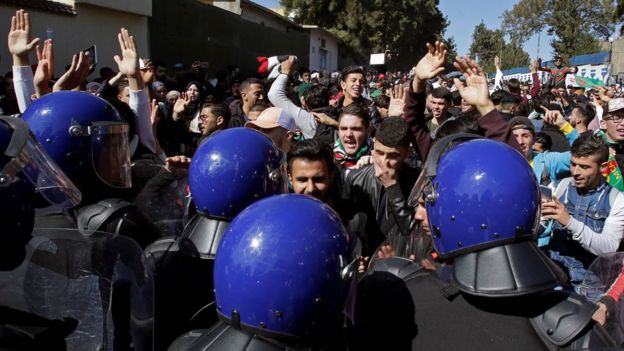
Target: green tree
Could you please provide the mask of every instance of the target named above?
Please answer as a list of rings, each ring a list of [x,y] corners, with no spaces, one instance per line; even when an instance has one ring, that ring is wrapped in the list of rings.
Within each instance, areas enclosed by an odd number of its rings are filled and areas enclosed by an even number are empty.
[[[469,49],[469,55],[477,61],[486,72],[490,72],[495,70],[494,60],[495,56],[499,55],[500,50],[504,44],[503,35],[500,30],[491,30],[487,28],[485,24],[482,22],[475,27],[472,37],[472,42]]]
[[[392,53],[389,66],[393,68],[404,68],[412,67],[425,52],[425,42],[433,42],[442,35],[447,25],[447,21],[438,8],[438,0],[409,0],[397,1],[375,0],[364,1],[352,0],[280,0],[287,12],[295,11],[295,22],[303,24],[314,24],[328,29],[335,33],[346,43],[364,58],[373,53],[388,52]]]
[[[523,43],[534,34],[545,30],[548,35],[552,37],[550,43],[554,53],[567,57],[599,51],[598,39],[606,40],[615,30],[613,15],[615,11],[615,4],[613,0],[520,0],[512,9],[504,12],[504,18],[503,22],[508,34],[519,44]]]
[[[508,43],[505,41],[503,32],[499,29],[493,30],[487,28],[483,22],[475,27],[473,34],[473,40],[469,49],[470,56],[477,59],[482,68],[487,72],[495,72],[495,67],[494,60],[497,55],[501,60],[501,69],[507,69],[522,66],[527,66],[531,63],[529,55],[512,37],[512,42]]]
[[[453,68],[453,63],[457,54],[457,50],[455,40],[453,36],[443,40],[447,47],[447,56],[445,66],[445,73],[448,73],[455,70],[454,66]]]

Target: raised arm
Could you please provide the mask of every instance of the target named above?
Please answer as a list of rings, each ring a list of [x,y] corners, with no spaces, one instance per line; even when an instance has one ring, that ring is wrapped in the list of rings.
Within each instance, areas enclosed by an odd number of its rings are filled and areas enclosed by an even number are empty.
[[[479,65],[472,59],[467,56],[463,58],[457,57],[453,66],[465,76],[465,84],[461,82],[458,78],[454,78],[455,85],[463,99],[469,104],[474,106],[481,115],[478,122],[479,126],[485,130],[485,136],[490,139],[501,141],[519,150],[521,150],[512,133],[508,125],[502,118],[495,108],[493,103],[490,99],[487,81],[485,74]]]
[[[306,139],[312,139],[316,133],[317,122],[311,113],[297,106],[287,97],[286,92],[288,84],[288,76],[292,73],[295,63],[296,56],[289,56],[289,58],[281,63],[281,72],[272,84],[268,94],[268,99],[273,105],[286,111],[292,115],[298,128],[299,128]]]
[[[13,74],[14,86],[18,104],[20,111],[24,112],[31,101],[31,97],[35,92],[33,81],[33,74],[30,66],[29,55],[41,39],[37,38],[31,39],[30,34],[30,21],[29,14],[20,8],[11,19],[11,27],[8,36],[8,49],[12,56],[13,64]]]
[[[139,67],[139,58],[138,51],[133,36],[130,35],[127,29],[122,28],[118,35],[118,39],[122,55],[123,56],[115,55],[114,59],[118,66],[119,72],[125,75],[128,79],[129,91],[129,105],[134,113],[135,121],[141,143],[154,153],[156,152],[156,144],[152,129],[150,103],[146,92],[144,89],[144,82]]]
[[[419,61],[415,69],[415,74],[410,86],[410,89],[405,100],[404,112],[402,117],[409,125],[416,141],[419,157],[423,163],[426,159],[430,148],[433,141],[424,116],[425,110],[425,89],[427,80],[435,77],[443,71],[447,53],[445,44],[438,41],[433,45],[426,43],[428,51],[426,55]]]

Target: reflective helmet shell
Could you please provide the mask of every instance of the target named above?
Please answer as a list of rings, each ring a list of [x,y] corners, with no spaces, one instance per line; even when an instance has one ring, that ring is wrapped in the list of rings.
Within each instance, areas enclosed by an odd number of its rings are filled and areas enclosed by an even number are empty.
[[[33,199],[35,188],[27,179],[21,179],[10,184],[0,184],[0,222],[2,225],[0,232],[0,255],[7,255],[3,250],[14,250],[15,246],[11,243],[18,243],[24,246],[28,241],[34,225],[34,212]],[[11,140],[13,133],[12,127],[0,121],[0,171],[13,159],[4,154]]]
[[[218,248],[214,269],[214,282],[217,306],[220,316],[233,323],[239,320],[241,326],[262,335],[307,338],[320,334],[342,311],[350,282],[343,274],[345,266],[351,259],[347,233],[336,213],[328,206],[320,201],[304,195],[287,194],[267,198],[256,202],[240,213],[230,224]]]
[[[425,194],[426,209],[435,248],[442,258],[450,258],[460,254],[479,250],[521,240],[531,240],[534,236],[534,230],[539,218],[540,204],[539,189],[532,170],[526,159],[516,150],[503,143],[486,139],[477,139],[458,144],[442,155],[438,164],[437,173],[431,184],[430,194]]]
[[[241,211],[253,202],[265,197],[285,192],[285,174],[279,170],[284,165],[285,159],[284,154],[272,143],[270,139],[260,132],[249,128],[232,128],[214,134],[199,147],[193,156],[189,171],[189,184],[194,203],[198,211],[206,216],[229,219],[233,218]]]
[[[28,124],[35,137],[43,146],[51,157],[68,176],[72,180],[80,179],[84,180],[95,179],[95,172],[92,165],[91,138],[87,136],[71,136],[69,130],[74,122],[82,126],[88,126],[95,122],[123,122],[116,109],[105,100],[85,92],[73,91],[61,91],[45,95],[35,101],[27,108],[22,117]]]

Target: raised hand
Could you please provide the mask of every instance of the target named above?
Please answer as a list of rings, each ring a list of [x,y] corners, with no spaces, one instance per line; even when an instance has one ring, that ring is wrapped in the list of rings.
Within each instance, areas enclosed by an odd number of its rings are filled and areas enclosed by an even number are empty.
[[[388,110],[388,117],[401,116],[403,113],[409,88],[405,87],[401,84],[397,84],[394,88],[391,95],[391,98]]]
[[[174,120],[178,120],[179,119],[181,114],[183,114],[187,107],[190,102],[190,97],[185,93],[187,92],[182,92],[176,102],[173,108],[173,116]]]
[[[139,58],[133,36],[129,35],[129,32],[123,27],[118,35],[118,37],[122,56],[116,55],[115,54],[114,59],[118,66],[119,72],[125,75],[129,78],[139,76]]]
[[[540,106],[544,113],[543,119],[545,123],[553,125],[555,125],[560,128],[566,123],[566,121],[563,116],[561,112],[557,110],[550,110],[543,106]]]
[[[425,81],[435,77],[439,74],[444,71],[444,64],[446,61],[447,50],[445,44],[437,40],[434,47],[429,43],[426,44],[428,52],[418,63],[415,69],[415,76],[412,84],[414,92],[419,92],[424,90]]]
[[[296,56],[294,56],[290,55],[287,60],[283,61],[281,64],[281,73],[288,75],[289,75],[293,72],[295,64],[296,64]]]
[[[89,54],[81,51],[78,55],[73,55],[72,60],[70,67],[57,81],[54,85],[53,90],[54,92],[62,90],[70,90],[74,89],[82,84],[85,80],[89,72],[90,67]]]
[[[29,14],[22,9],[15,12],[17,13],[11,18],[11,28],[8,35],[8,48],[13,57],[13,65],[18,66],[28,66],[29,64],[28,57],[29,53],[33,50],[40,40],[39,38],[30,39],[30,21]]]
[[[500,58],[497,56],[495,56],[495,66],[497,70],[500,70]]]
[[[337,121],[326,114],[324,113],[314,113],[313,111],[312,115],[313,115],[316,121],[316,122],[325,125],[332,126],[337,128],[338,126],[338,121]]]
[[[494,106],[489,96],[489,91],[486,77],[484,72],[478,64],[467,56],[463,58],[457,56],[453,66],[465,76],[465,84],[461,82],[458,78],[454,78],[454,82],[462,98],[469,104],[475,106],[481,115],[485,115],[494,109]]]
[[[50,92],[49,86],[48,85],[54,74],[54,61],[53,44],[51,39],[47,39],[44,43],[43,49],[38,44],[36,47],[38,62],[37,68],[33,80],[38,96],[42,96]]]
[[[531,61],[530,70],[530,71],[533,75],[533,73],[537,73],[539,69],[540,65],[540,63],[539,59],[538,59]]]

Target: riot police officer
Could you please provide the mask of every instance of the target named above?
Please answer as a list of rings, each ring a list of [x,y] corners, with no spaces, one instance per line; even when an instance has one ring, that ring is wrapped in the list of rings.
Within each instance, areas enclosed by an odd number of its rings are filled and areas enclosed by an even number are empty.
[[[348,235],[338,216],[328,205],[305,195],[286,194],[267,198],[256,202],[239,214],[228,227],[219,245],[214,268],[214,282],[217,310],[220,321],[211,328],[193,330],[179,337],[168,350],[245,350],[344,349],[342,341],[343,311],[354,281],[354,273],[360,258],[353,255],[353,238]]]
[[[359,285],[355,323],[349,340],[353,349],[464,349],[528,350],[609,346],[610,341],[590,320],[595,307],[578,296],[570,296],[554,289],[565,281],[565,274],[539,250],[535,242],[535,230],[539,220],[540,194],[530,167],[520,153],[499,142],[482,139],[459,142],[477,136],[458,134],[441,139],[432,149],[422,174],[414,188],[412,204],[416,205],[416,218],[421,222],[412,235],[416,238],[430,236],[438,263],[431,266],[432,256],[415,258],[418,263],[424,257],[430,270],[405,258],[395,257],[374,261]]]
[[[105,231],[117,234],[132,234],[134,239],[144,248],[160,236],[158,231],[139,211],[132,203],[128,191],[132,185],[131,176],[130,145],[128,139],[129,125],[123,121],[114,107],[104,100],[88,93],[75,91],[60,91],[39,98],[29,106],[22,116],[35,136],[52,158],[82,192],[83,197],[80,205],[68,211],[49,209],[38,211],[35,227],[46,228],[78,228],[85,236],[95,231]]]
[[[286,192],[286,156],[263,133],[249,128],[234,128],[215,133],[200,146],[192,159],[189,171],[189,184],[194,208],[198,212],[188,223],[179,237],[161,239],[149,246],[146,251],[155,273],[155,298],[158,306],[155,312],[157,347],[167,347],[179,334],[197,327],[208,327],[217,321],[214,305],[214,297],[212,279],[205,279],[212,274],[214,259],[220,239],[231,221],[239,212],[254,202],[267,196]]]

